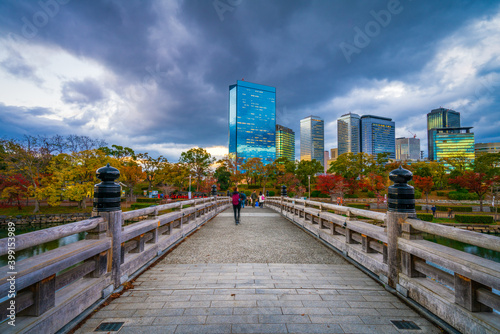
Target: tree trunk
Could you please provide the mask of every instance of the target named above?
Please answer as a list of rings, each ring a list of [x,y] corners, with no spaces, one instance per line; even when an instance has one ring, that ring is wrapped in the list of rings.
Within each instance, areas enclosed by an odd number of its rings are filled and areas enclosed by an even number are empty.
[[[480,211],[483,212],[483,199],[481,196],[479,200],[480,202]]]
[[[428,194],[426,191],[426,204],[428,205],[429,204],[428,201]]]
[[[86,209],[86,198],[85,198],[80,202],[82,203],[81,207],[83,208],[81,209]]]
[[[33,213],[36,213],[40,212],[40,204],[38,200],[38,199],[35,198],[35,207]]]

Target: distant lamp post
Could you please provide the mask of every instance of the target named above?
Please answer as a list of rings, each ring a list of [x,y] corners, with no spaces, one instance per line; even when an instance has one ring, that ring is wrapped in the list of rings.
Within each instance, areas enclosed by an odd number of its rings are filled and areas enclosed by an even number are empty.
[[[311,198],[311,189],[310,185],[311,175],[308,175],[308,179],[309,193],[309,201]]]

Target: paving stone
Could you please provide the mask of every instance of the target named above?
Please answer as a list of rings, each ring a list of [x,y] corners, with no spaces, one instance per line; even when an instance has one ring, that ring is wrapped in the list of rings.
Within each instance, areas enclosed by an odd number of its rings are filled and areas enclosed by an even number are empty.
[[[310,314],[308,315],[317,314],[332,314],[331,312],[328,308],[324,307],[310,308],[312,307],[306,308],[307,307],[297,308],[292,308],[284,307],[282,308],[283,314]]]
[[[285,324],[294,323],[311,323],[311,320],[309,316],[305,314],[302,314],[298,315],[259,315],[259,323],[281,323]]]
[[[185,313],[185,309],[181,308],[180,309],[170,308],[164,308],[162,309],[142,309],[136,310],[136,312],[131,316],[136,317],[142,317],[147,316],[152,317],[173,316],[179,316],[184,314]],[[196,308],[192,309],[196,311]]]
[[[160,326],[132,326],[124,327],[118,332],[121,334],[135,334],[139,333],[144,334],[156,334],[173,333],[177,330],[175,329],[179,326],[173,325],[164,325]],[[101,332],[93,332],[93,334],[99,333]]]
[[[188,324],[205,324],[207,316],[168,316],[164,317],[158,317],[154,319],[153,325],[157,325]]]
[[[208,316],[206,320],[207,325],[208,324],[236,324],[247,323],[245,324],[252,323],[258,323],[258,316],[256,315],[215,315],[213,316]]]
[[[233,324],[231,327],[231,332],[234,333],[277,333],[275,334],[282,333],[289,333],[285,324]]]
[[[234,314],[238,314],[257,315],[278,314],[282,314],[282,310],[281,307],[261,307],[243,308],[239,307],[241,308],[234,308]]]
[[[207,325],[178,325],[174,333],[199,334],[197,333],[203,334],[216,333],[220,334],[221,333],[231,333],[231,324],[211,324]]]
[[[344,330],[337,324],[287,324],[287,327],[290,333],[344,333]]]
[[[225,308],[211,307],[209,308],[191,308],[185,309],[184,313],[183,314],[184,316],[197,315],[232,315],[233,313],[233,308]],[[235,309],[239,309],[241,308],[237,308]]]
[[[353,324],[349,324],[341,323],[340,325],[343,330],[347,333],[355,333],[372,334],[370,333],[385,334],[400,333],[394,325],[369,325]]]

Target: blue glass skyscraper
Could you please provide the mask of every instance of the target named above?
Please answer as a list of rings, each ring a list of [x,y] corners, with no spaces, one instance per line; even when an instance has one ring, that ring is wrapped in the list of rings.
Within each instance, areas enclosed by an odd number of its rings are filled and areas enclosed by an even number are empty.
[[[361,151],[375,156],[379,153],[383,153],[387,152],[390,153],[389,158],[396,159],[395,148],[395,123],[389,118],[369,115],[365,115],[360,118],[361,136],[360,144],[361,148]]]
[[[273,87],[238,80],[236,84],[229,86],[229,153],[242,160],[242,164],[249,158],[260,158],[264,165],[273,162],[276,157],[276,89]]]

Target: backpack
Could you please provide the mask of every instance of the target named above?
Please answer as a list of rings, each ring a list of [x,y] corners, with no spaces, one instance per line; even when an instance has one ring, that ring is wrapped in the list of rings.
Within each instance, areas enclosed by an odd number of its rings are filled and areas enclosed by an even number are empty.
[[[240,196],[239,193],[235,192],[234,194],[233,192],[232,199],[232,204],[235,205],[239,205],[239,200]]]

